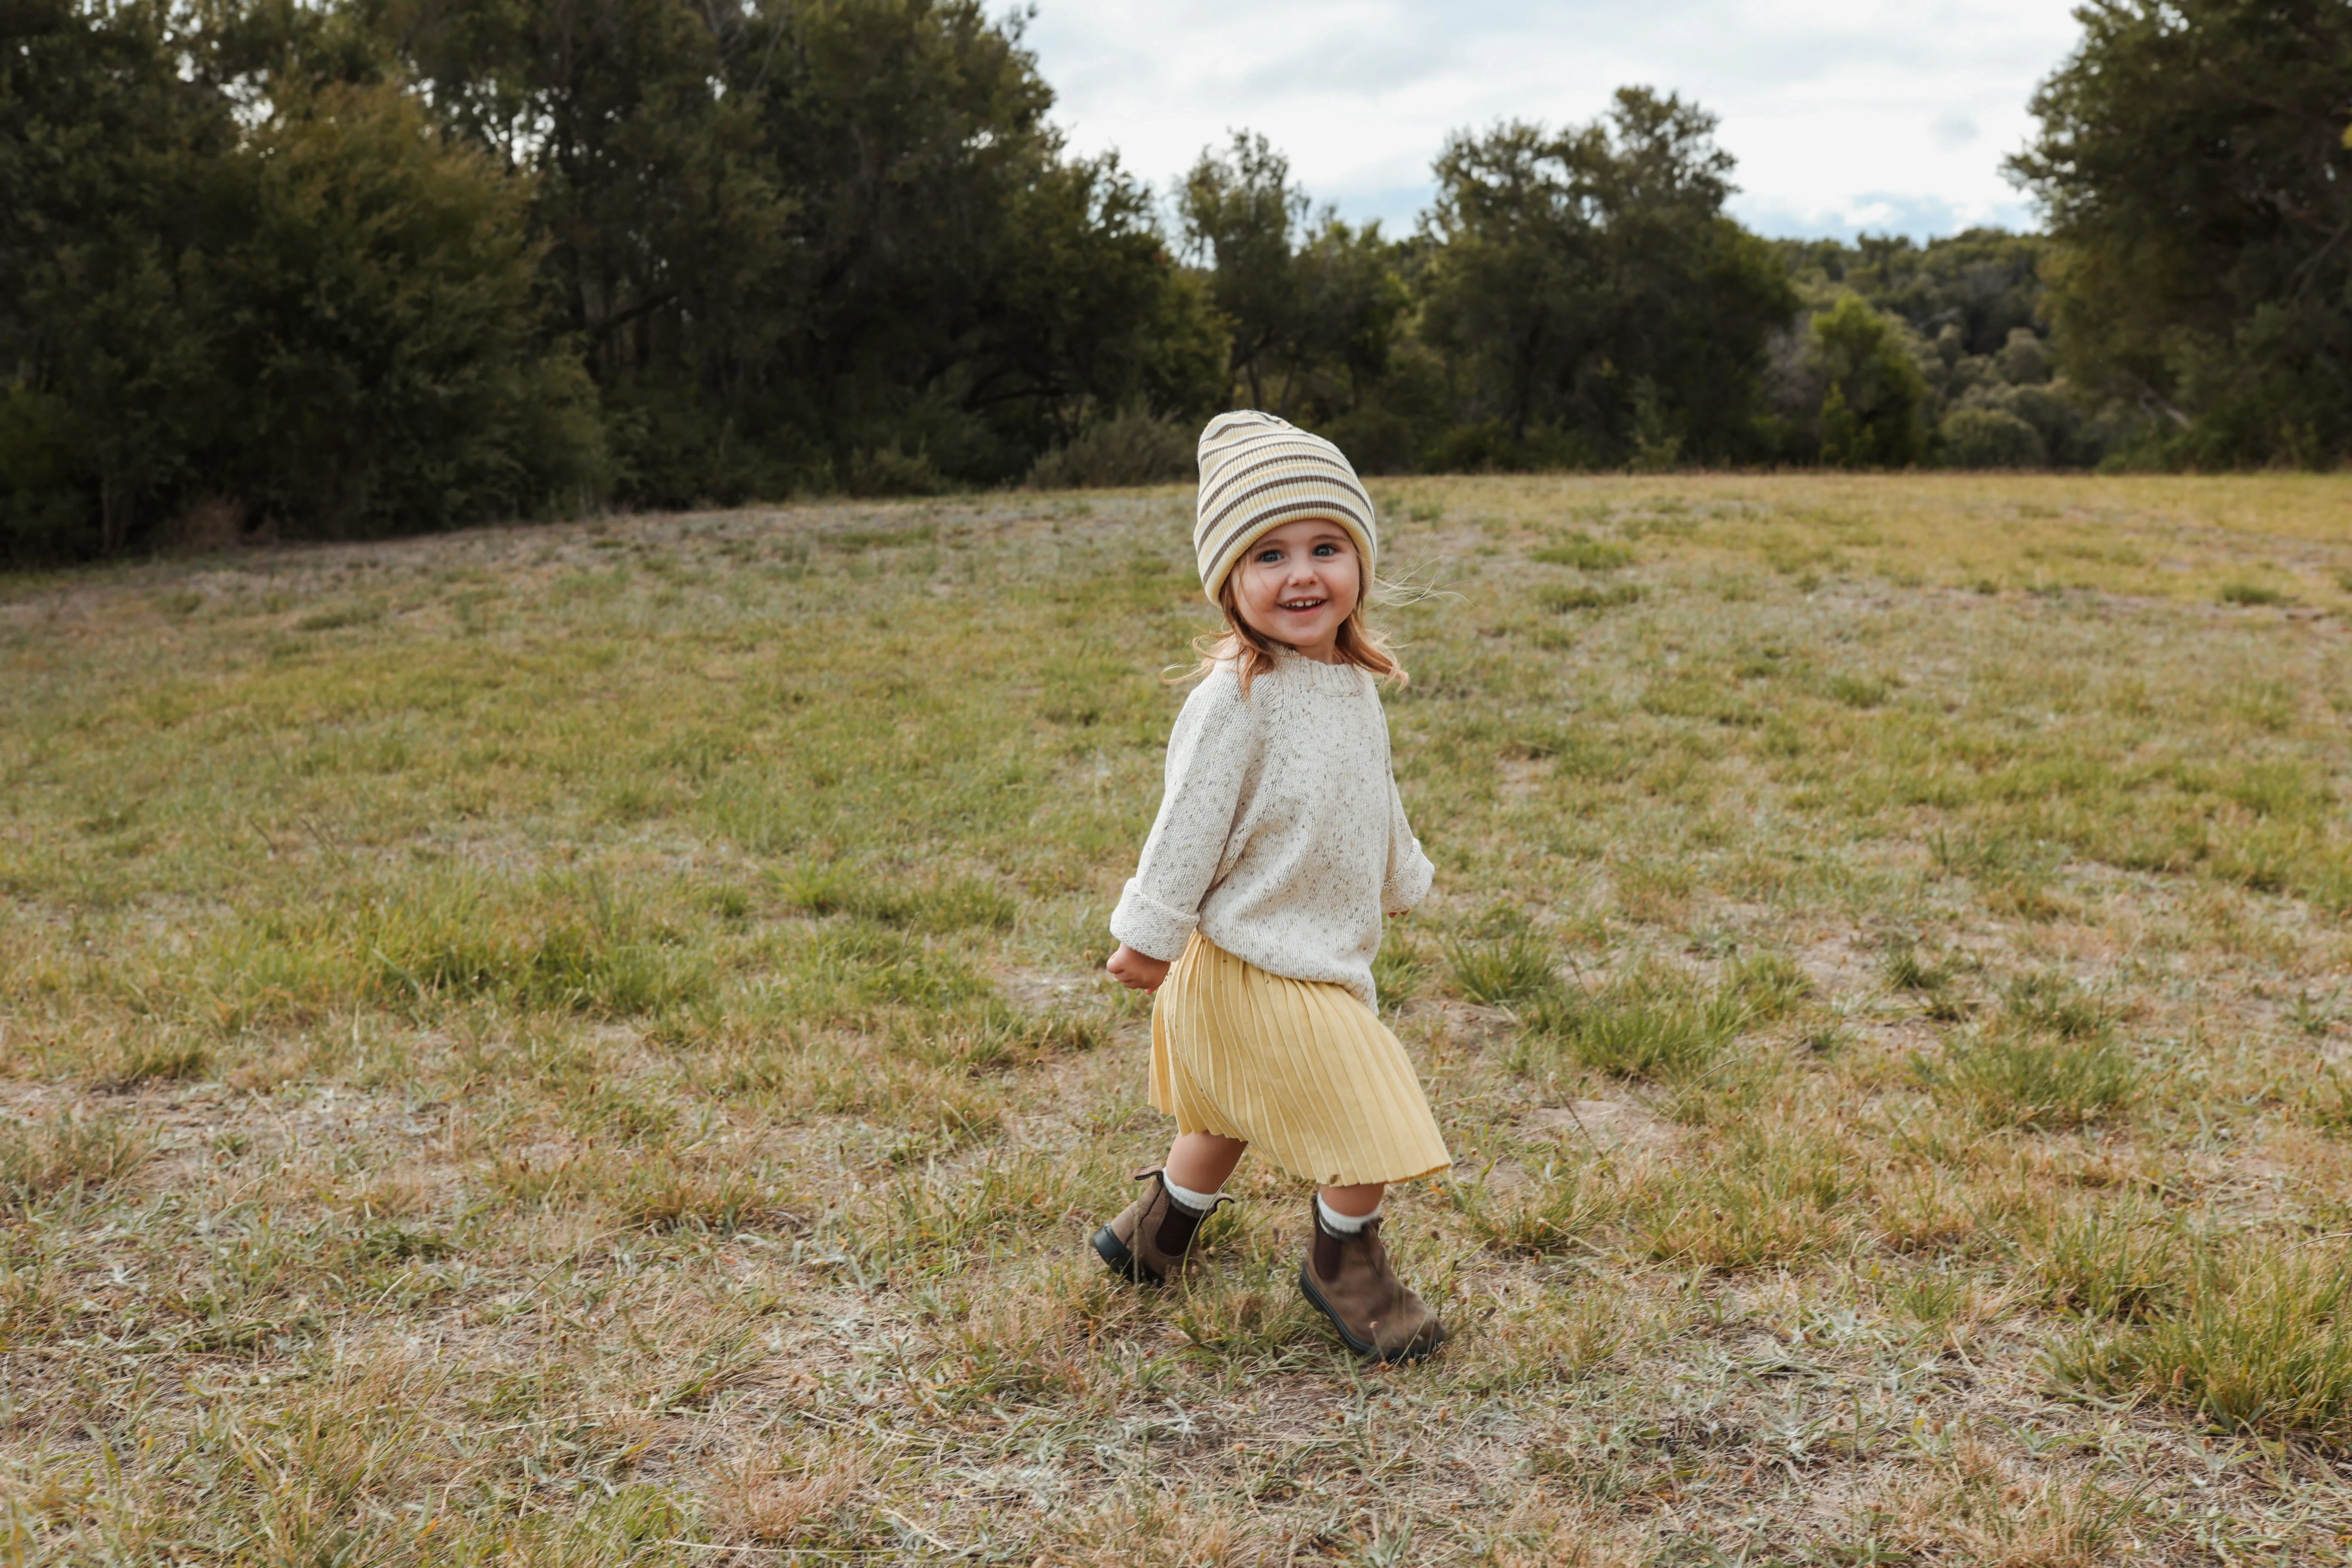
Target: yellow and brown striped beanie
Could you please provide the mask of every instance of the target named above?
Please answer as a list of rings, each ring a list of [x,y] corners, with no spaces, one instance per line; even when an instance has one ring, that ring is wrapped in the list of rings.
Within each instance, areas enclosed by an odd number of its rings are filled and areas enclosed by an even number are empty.
[[[1304,519],[1327,519],[1344,526],[1358,546],[1367,589],[1376,563],[1377,531],[1372,502],[1348,458],[1330,442],[1268,414],[1237,409],[1216,416],[1204,428],[1198,446],[1199,489],[1195,539],[1196,555],[1203,588],[1211,602],[1216,603],[1228,574],[1259,538],[1285,523]]]

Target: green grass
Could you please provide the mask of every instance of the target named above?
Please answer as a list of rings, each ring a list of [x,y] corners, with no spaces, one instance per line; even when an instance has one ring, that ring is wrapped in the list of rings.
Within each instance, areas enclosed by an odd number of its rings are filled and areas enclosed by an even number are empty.
[[[1852,1244],[1859,1219],[1849,1202],[1864,1189],[1857,1163],[1841,1142],[1804,1128],[1750,1127],[1733,1131],[1717,1158],[1669,1180],[1636,1226],[1640,1245],[1659,1263],[1724,1270],[1742,1270],[1790,1264],[1839,1252]]]
[[[1454,993],[1473,1003],[1496,1005],[1520,1002],[1545,991],[1555,984],[1554,956],[1548,943],[1532,931],[1515,931],[1493,940],[1462,940],[1448,943],[1444,952]]]
[[[2074,1129],[2108,1116],[2128,1106],[2139,1092],[2139,1069],[2124,1049],[2107,1039],[2045,1038],[2021,1034],[1979,1032],[1950,1040],[1939,1060],[1919,1062],[1920,1074],[1936,1091],[1990,1127]]]
[[[1529,552],[1529,559],[1542,563],[1570,566],[1585,571],[1611,571],[1632,565],[1636,558],[1633,551],[1625,545],[1595,539],[1588,532],[1579,531],[1568,535],[1556,543]]]
[[[2028,1247],[2035,1276],[2053,1309],[2091,1319],[2142,1321],[2164,1314],[2184,1296],[2189,1247],[2178,1227],[2160,1213],[2141,1213],[2121,1205],[2092,1209],[2060,1218]]]
[[[1605,586],[1579,584],[1548,585],[1538,592],[1538,602],[1544,609],[1561,614],[1578,611],[1622,607],[1637,603],[1646,596],[1648,590],[1639,584],[1620,583]]]
[[[1000,889],[971,879],[955,879],[911,887],[894,885],[838,865],[808,868],[787,879],[782,892],[787,906],[818,917],[842,912],[890,926],[908,927],[934,935],[950,935],[972,929],[1008,930],[1018,915],[1018,901]]]
[[[1490,1181],[1465,1179],[1451,1184],[1449,1195],[1486,1243],[1510,1251],[1538,1253],[1580,1247],[1603,1223],[1622,1213],[1628,1194],[1622,1176],[1607,1166],[1554,1163],[1529,1179],[1497,1190]]]
[[[2300,1098],[2313,1124],[2328,1133],[2340,1137],[2352,1135],[2352,1076],[2331,1063],[2305,1088]]]
[[[1888,984],[1899,990],[1934,996],[1943,993],[1950,984],[1953,975],[1947,966],[1931,963],[1920,955],[1914,945],[1905,942],[1889,948],[1880,964],[1881,973]]]
[[[2352,656],[2340,614],[2352,547],[2344,477],[1671,476],[1384,480],[1386,553],[1436,595],[1387,612],[1414,679],[1388,700],[1401,789],[1440,874],[1433,900],[1387,933],[1375,977],[1458,1158],[1454,1177],[1391,1195],[1387,1237],[1456,1333],[1428,1366],[1373,1373],[1349,1363],[1294,1289],[1305,1191],[1250,1161],[1192,1285],[1140,1293],[1110,1279],[1085,1245],[1166,1141],[1146,1098],[1149,1005],[1102,976],[1106,918],[1150,818],[1199,603],[1180,490],[795,506],[158,561],[0,583],[0,1555],[30,1563],[2340,1563],[2347,1416],[2352,938]]]
[[[1423,945],[1408,934],[1392,929],[1384,940],[1372,965],[1374,983],[1382,1010],[1392,1013],[1422,994],[1435,966]]]
[[[1529,1061],[1563,1060],[1600,1073],[1671,1082],[1685,1081],[1717,1067],[1749,1016],[1749,1003],[1735,984],[1709,990],[1676,970],[1642,967],[1617,978],[1595,994],[1559,991],[1528,1011],[1521,1054]]]
[[[2340,1453],[2352,1450],[2352,1263],[2339,1244],[2327,1248],[2210,1255],[2200,1262],[2185,1306],[2116,1335],[2059,1345],[2052,1363],[2058,1380],[2110,1392],[2146,1394],[2226,1431],[2298,1435]]]
[[[68,1112],[28,1124],[0,1125],[0,1203],[21,1214],[51,1203],[85,1197],[139,1169],[152,1155],[152,1140],[114,1118],[78,1118]]]

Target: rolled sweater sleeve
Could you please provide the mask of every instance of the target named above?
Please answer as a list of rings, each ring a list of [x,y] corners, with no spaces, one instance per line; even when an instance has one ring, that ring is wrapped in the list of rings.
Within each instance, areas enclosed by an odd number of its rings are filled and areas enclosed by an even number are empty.
[[[1427,895],[1433,882],[1434,869],[1410,826],[1398,787],[1391,776],[1391,816],[1388,864],[1382,889],[1383,914],[1397,915],[1409,911]]]
[[[1163,797],[1134,877],[1128,883],[1110,921],[1112,934],[1124,945],[1153,958],[1171,963],[1181,956],[1199,922],[1201,905],[1221,871],[1247,776],[1258,755],[1258,738],[1253,716],[1232,677],[1221,673],[1202,683],[1189,697],[1170,736]]]

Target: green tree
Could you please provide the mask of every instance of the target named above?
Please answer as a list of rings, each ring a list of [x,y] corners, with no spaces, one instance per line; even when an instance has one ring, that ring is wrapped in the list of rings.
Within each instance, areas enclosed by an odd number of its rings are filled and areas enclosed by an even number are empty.
[[[911,488],[1014,477],[1099,410],[1139,399],[1187,412],[1212,400],[1223,345],[1198,289],[1183,280],[1154,222],[1149,195],[1109,159],[1072,160],[1045,117],[1053,98],[1012,22],[993,22],[975,0],[847,0],[822,5],[713,0],[366,0],[439,112],[534,177],[533,225],[548,244],[548,284],[613,409],[627,496],[654,503],[735,498],[810,483]]]
[[[1396,268],[1395,247],[1382,236],[1378,220],[1355,227],[1328,214],[1293,258],[1297,282],[1297,328],[1292,342],[1293,371],[1302,384],[1297,395],[1319,411],[1334,415],[1364,403],[1388,374],[1404,336],[1413,299]]]
[[[1778,243],[1798,289],[1815,311],[1826,310],[1848,291],[1905,329],[1906,350],[1928,384],[1923,416],[1940,459],[1959,467],[2086,467],[2097,463],[2125,429],[2058,370],[2044,281],[2053,247],[2042,236],[1975,229],[1921,244],[1899,236]],[[1782,345],[1770,382],[1772,403],[1789,432],[1789,454],[1818,455],[1807,433],[1817,432],[1827,387],[1810,331]]]
[[[1819,413],[1820,460],[1826,465],[1859,468],[1907,466],[1919,461],[1927,450],[1923,410],[1928,387],[1893,322],[1853,294],[1845,294],[1829,310],[1814,318],[1811,331],[1828,388]]]
[[[217,176],[210,279],[215,367],[236,416],[215,433],[204,479],[261,514],[309,533],[383,533],[556,510],[601,488],[603,451],[593,389],[569,349],[545,341],[535,307],[537,252],[524,234],[524,191],[470,147],[444,143],[414,100],[389,87],[328,86],[283,104]]]
[[[1767,337],[1796,310],[1796,297],[1774,252],[1722,214],[1734,161],[1713,143],[1714,118],[1676,97],[1630,87],[1599,121],[1554,135],[1535,124],[1510,122],[1484,136],[1453,135],[1437,159],[1438,196],[1423,229],[1433,249],[1423,328],[1430,342],[1454,364],[1468,420],[1491,420],[1499,456],[1527,449],[1538,429],[1568,433],[1569,449],[1598,457],[1674,441],[1696,456],[1727,458],[1756,447]]]
[[[2032,99],[2041,131],[2011,167],[2043,203],[2060,254],[2052,288],[2060,357],[2070,379],[2145,410],[2160,434],[2155,448],[2168,460],[2203,463],[2336,462],[2352,456],[2352,149],[2345,140],[2352,108],[2352,8],[2336,0],[2092,0],[2075,11],[2084,34],[2075,51]]]
[[[197,501],[300,533],[420,528],[533,510],[594,485],[597,431],[586,387],[567,353],[537,331],[536,254],[521,237],[521,193],[503,171],[437,138],[415,104],[392,89],[320,79],[374,74],[375,58],[329,14],[266,4],[195,8],[37,0],[6,11],[0,49],[0,447],[10,458],[0,485],[0,521],[15,554],[124,550]]]
[[[1851,242],[1831,239],[1776,242],[1801,289],[1825,301],[1840,291],[1853,291],[1875,309],[1902,318],[1930,341],[1949,328],[1958,356],[1999,354],[2019,329],[2045,332],[2043,270],[2051,247],[2046,237],[1980,227],[1921,243],[1904,236],[1862,236]]]
[[[1403,338],[1413,300],[1397,271],[1397,247],[1383,236],[1377,222],[1351,226],[1328,209],[1311,216],[1309,195],[1291,181],[1287,161],[1261,135],[1237,131],[1223,154],[1204,150],[1176,195],[1184,248],[1206,274],[1211,297],[1231,336],[1227,381],[1249,404],[1320,426],[1346,420],[1378,394]]]
[[[0,10],[0,389],[6,391],[0,427],[0,551],[19,555],[121,548],[189,476],[194,457],[222,420],[204,289],[205,205],[211,170],[236,142],[228,104],[181,76],[169,17],[162,5],[80,5],[71,0],[14,0]]]
[[[1237,130],[1223,156],[1204,149],[1178,192],[1177,207],[1188,248],[1211,276],[1211,299],[1230,327],[1230,377],[1246,386],[1250,405],[1267,408],[1266,374],[1298,331],[1303,279],[1294,258],[1294,237],[1307,218],[1309,197],[1290,180],[1288,161],[1261,135]]]

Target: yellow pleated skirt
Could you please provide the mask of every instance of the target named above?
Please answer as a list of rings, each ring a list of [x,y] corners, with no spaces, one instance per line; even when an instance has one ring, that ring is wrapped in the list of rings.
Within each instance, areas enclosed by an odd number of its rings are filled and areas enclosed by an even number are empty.
[[[1337,984],[1299,981],[1270,973],[1195,935],[1156,994],[1152,1020],[1152,1104],[1175,1117],[1179,1132],[1206,1132],[1246,1142],[1294,1175],[1324,1185],[1399,1182],[1442,1172],[1452,1163],[1415,1071],[1396,1037],[1356,994]]]

